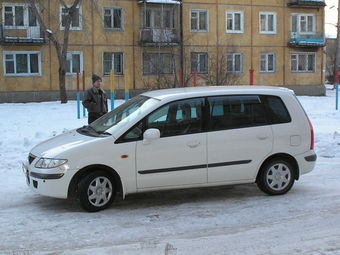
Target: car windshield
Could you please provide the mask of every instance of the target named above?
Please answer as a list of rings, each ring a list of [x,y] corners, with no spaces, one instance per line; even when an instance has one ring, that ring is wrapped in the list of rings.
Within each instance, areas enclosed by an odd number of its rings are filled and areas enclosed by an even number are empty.
[[[126,125],[133,121],[144,112],[154,105],[159,101],[155,99],[139,95],[124,103],[110,112],[93,122],[89,126],[94,129],[95,129],[97,133],[104,133],[113,134],[124,127]]]

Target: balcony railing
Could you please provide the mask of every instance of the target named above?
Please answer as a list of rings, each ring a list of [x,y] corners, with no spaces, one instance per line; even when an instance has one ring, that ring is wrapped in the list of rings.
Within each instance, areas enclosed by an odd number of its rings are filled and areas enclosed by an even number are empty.
[[[140,44],[146,46],[160,45],[169,46],[174,46],[179,44],[180,42],[180,36],[179,29],[151,29],[147,28],[149,29],[141,29],[140,32]]]
[[[312,34],[306,34],[306,32],[292,31],[290,31],[290,38],[289,45],[292,47],[324,47],[325,45],[324,33],[322,32],[316,32]]]
[[[326,6],[325,1],[326,0],[290,0],[288,6],[293,7],[297,7],[314,8],[318,8]]]
[[[1,37],[0,40],[0,44],[4,45],[7,44],[16,45],[31,44],[40,45],[45,43],[45,39],[43,35],[40,30],[40,27],[29,27],[26,29],[5,29],[3,25],[1,23],[0,25],[0,33]]]

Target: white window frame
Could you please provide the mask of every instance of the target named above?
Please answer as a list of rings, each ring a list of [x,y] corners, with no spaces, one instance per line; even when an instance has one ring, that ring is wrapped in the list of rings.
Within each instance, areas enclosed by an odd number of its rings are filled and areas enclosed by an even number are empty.
[[[208,53],[206,52],[191,52],[191,72],[192,74],[195,67],[198,74],[206,74],[209,72],[208,57]],[[194,60],[196,63],[196,68],[194,65]]]
[[[260,53],[260,73],[275,73],[276,67],[276,54],[271,52],[267,53]],[[270,67],[270,57],[272,57],[272,67]],[[263,67],[262,63],[263,63],[265,68],[263,70],[262,65]]]
[[[196,9],[194,10],[190,10],[190,23],[189,21],[190,27],[190,32],[208,32],[209,30],[209,14],[208,10],[202,10]],[[205,14],[205,20],[204,25],[205,23],[205,29],[201,29],[200,25],[201,23],[201,18],[200,14]],[[197,29],[193,29],[192,26],[193,21],[195,18],[195,21]]]
[[[2,6],[2,24],[4,24],[4,28],[7,29],[28,29],[28,27],[38,27],[39,25],[37,20],[35,20],[35,26],[30,25],[29,15],[30,17],[29,8],[30,7],[26,4],[14,3],[3,3]],[[23,7],[23,25],[18,25],[14,22],[16,22],[15,17],[15,7]],[[7,8],[9,7],[13,10],[11,11],[13,18],[13,25],[7,25],[5,24],[6,20],[5,21],[6,8]],[[36,7],[39,11],[38,5],[36,5]],[[32,13],[30,14],[32,15],[34,14]]]
[[[242,11],[226,11],[226,33],[244,33],[244,12]],[[239,28],[236,28],[237,23],[236,25],[235,21],[236,23],[235,15],[240,15],[240,24],[238,24]],[[230,29],[228,29],[228,22],[230,19],[232,28]]]
[[[278,33],[276,31],[277,24],[276,19],[276,12],[260,12],[259,15],[259,24],[260,34],[274,34]],[[272,17],[272,22],[273,22],[272,26],[272,30],[270,30],[270,18],[268,17]],[[263,18],[264,16],[264,20]]]
[[[123,52],[104,52],[103,55],[103,74],[106,75],[110,75],[110,71],[108,70],[106,71],[105,65],[107,60],[105,60],[105,54],[109,54],[111,58],[110,60],[110,64],[109,68],[110,70],[114,70],[114,75],[124,75],[124,56]],[[119,59],[118,59],[120,67],[115,66],[115,61],[119,56]]]
[[[124,20],[124,11],[122,7],[103,7],[103,29],[106,30],[112,30],[121,31],[123,30]],[[120,11],[120,26],[115,27],[115,11],[118,10]],[[110,16],[111,20],[111,27],[106,27],[105,17],[107,16]],[[110,11],[110,15],[106,14],[106,11]]]
[[[301,34],[315,34],[316,32],[316,18],[315,14],[305,13],[292,13],[291,18],[291,31],[295,32],[299,32]],[[295,21],[294,23],[294,19],[296,19]],[[295,22],[295,27],[294,25]],[[303,24],[303,28],[302,26]]]
[[[72,21],[71,23],[70,30],[82,30],[82,7],[80,6],[78,6],[75,8],[79,10],[79,26],[76,27],[72,26]],[[62,24],[63,16],[63,9],[65,9],[64,6],[60,5],[60,30],[65,30],[65,28]],[[70,6],[69,6],[67,7],[72,7]]]
[[[226,54],[226,58],[227,64],[226,62],[227,67],[226,69],[228,74],[242,74],[243,72],[243,53],[237,52],[227,52]],[[240,65],[237,69],[236,66],[236,56],[238,56],[240,57],[240,61],[239,65]],[[228,70],[228,62],[229,62],[232,61],[232,70]]]
[[[81,75],[83,71],[83,52],[79,51],[69,51],[67,54],[67,70],[66,75],[76,75],[76,69],[73,73],[73,70],[70,70],[69,67],[71,67],[72,69],[73,63],[73,55],[79,55],[79,69],[81,70],[78,70],[80,74]]]
[[[23,76],[40,76],[42,75],[41,58],[41,52],[39,51],[4,51],[3,54],[3,64],[4,68],[3,72],[5,77],[16,76],[16,77]],[[22,72],[18,72],[18,65],[16,61],[16,55],[20,55],[24,54],[28,54],[27,65],[28,72],[24,73]],[[37,67],[39,71],[35,73],[31,73],[31,68],[30,59],[33,54],[37,54],[38,60]],[[7,62],[13,62],[14,66],[14,73],[7,73],[6,66],[7,68]],[[9,56],[12,55],[12,60],[6,58]]]
[[[306,52],[301,53],[295,52],[297,53],[291,53],[291,73],[315,73],[316,69],[316,55],[314,52],[310,52],[306,53]],[[309,68],[309,64],[312,64],[313,68],[311,69]],[[310,62],[309,57],[310,57],[314,58],[311,60],[314,62]],[[303,60],[305,62],[301,63],[299,62]]]
[[[152,52],[143,52],[142,56],[143,66],[142,71],[143,69],[143,75],[157,75],[161,74],[162,75],[166,75],[173,74],[173,54],[170,52],[162,52],[158,53]],[[157,69],[162,65],[159,64],[165,64],[162,68],[161,72],[159,73]],[[167,63],[163,63],[168,60],[169,62]],[[161,63],[158,63],[160,59]],[[166,70],[170,70],[166,72],[165,73]]]

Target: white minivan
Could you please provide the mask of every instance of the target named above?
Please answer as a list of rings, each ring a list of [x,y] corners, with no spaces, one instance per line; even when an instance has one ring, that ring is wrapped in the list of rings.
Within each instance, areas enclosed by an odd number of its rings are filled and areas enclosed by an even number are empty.
[[[313,128],[304,110],[292,91],[284,88],[264,86],[215,86],[213,87],[197,87],[156,90],[141,94],[131,99],[91,124],[59,135],[41,143],[30,151],[27,162],[23,164],[28,186],[34,191],[43,195],[60,198],[75,196],[83,209],[94,212],[109,208],[118,192],[124,199],[127,194],[149,191],[250,183],[256,183],[261,190],[270,195],[282,195],[289,191],[300,176],[313,170],[317,157],[314,151],[314,137]]]

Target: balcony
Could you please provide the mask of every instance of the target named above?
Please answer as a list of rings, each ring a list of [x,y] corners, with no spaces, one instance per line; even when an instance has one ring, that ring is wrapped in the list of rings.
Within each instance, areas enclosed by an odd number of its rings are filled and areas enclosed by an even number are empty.
[[[312,34],[306,34],[306,32],[292,31],[290,31],[290,37],[289,46],[294,47],[323,47],[325,46],[324,33],[322,32],[316,32]]]
[[[322,8],[326,6],[325,1],[326,0],[290,0],[288,4],[289,7],[307,8]]]
[[[1,23],[0,25],[0,45],[41,45],[45,43],[45,39],[38,26],[34,27],[29,27],[25,29],[5,29],[3,25]]]
[[[140,45],[145,46],[175,46],[179,44],[180,42],[180,30],[178,29],[141,29],[140,32]]]

